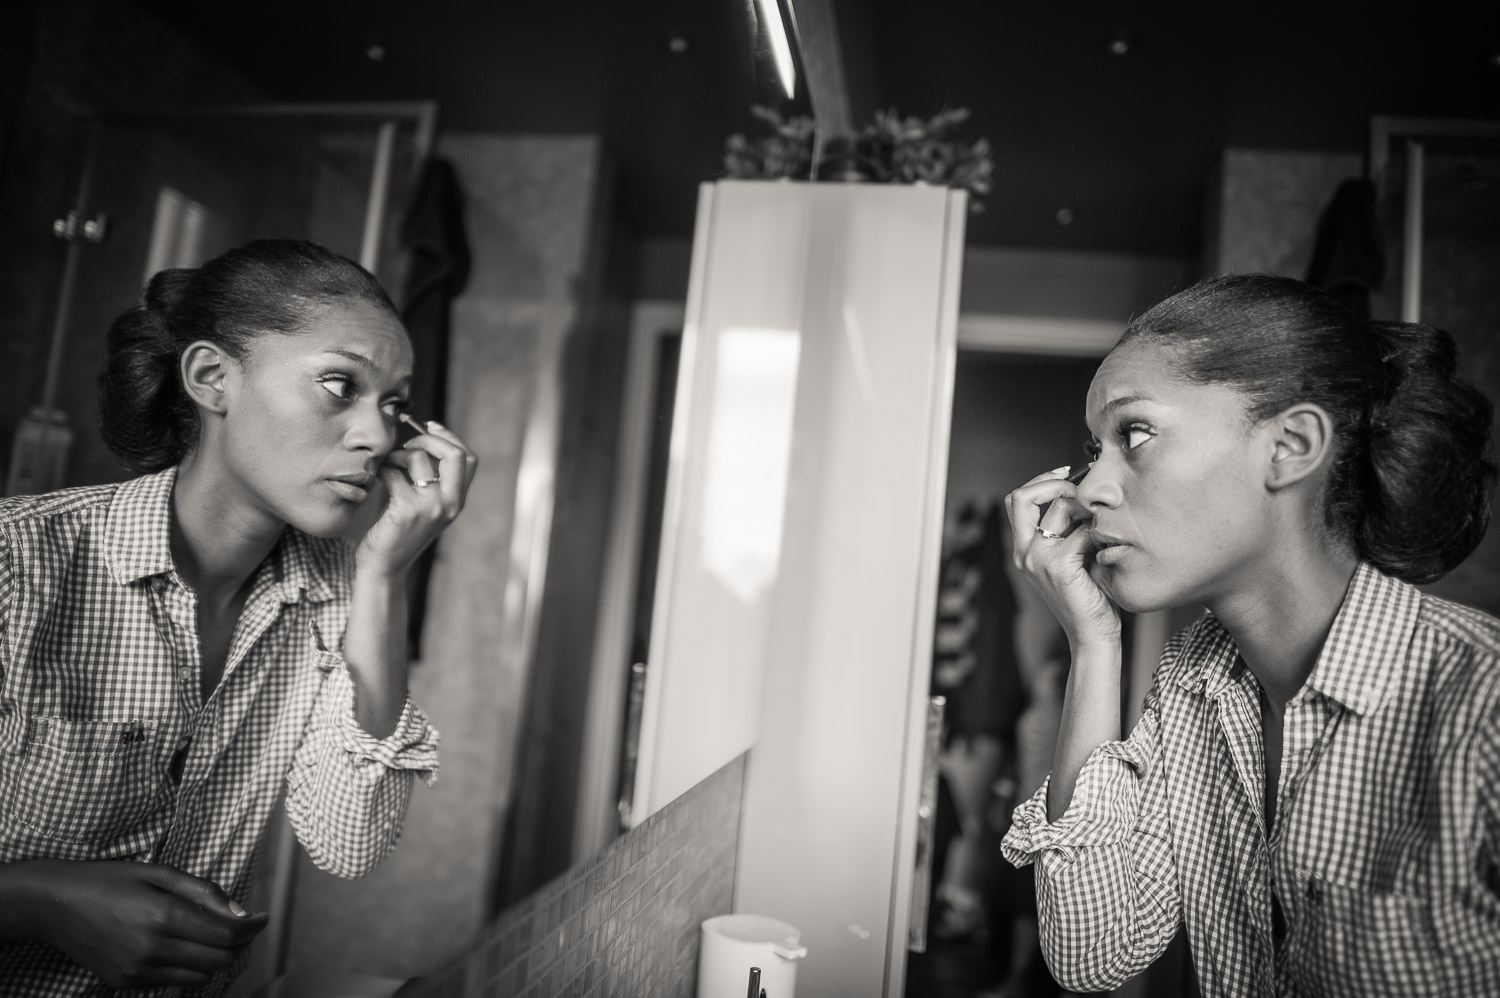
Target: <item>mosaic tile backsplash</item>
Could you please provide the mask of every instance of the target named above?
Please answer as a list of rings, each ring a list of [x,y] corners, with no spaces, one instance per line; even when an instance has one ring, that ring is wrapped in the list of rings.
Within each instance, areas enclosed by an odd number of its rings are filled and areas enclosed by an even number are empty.
[[[499,917],[476,946],[453,969],[403,986],[401,998],[692,998],[696,987],[700,924],[706,918],[731,911],[745,762],[742,755],[606,849],[597,858],[575,867]]]

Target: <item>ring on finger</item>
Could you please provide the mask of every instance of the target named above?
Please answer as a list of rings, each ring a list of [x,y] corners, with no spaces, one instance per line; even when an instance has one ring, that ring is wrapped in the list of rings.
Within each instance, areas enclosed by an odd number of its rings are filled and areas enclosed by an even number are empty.
[[[1037,533],[1046,539],[1055,540],[1064,538],[1065,534],[1054,532],[1039,525],[1036,528]]]
[[[429,478],[413,479],[411,483],[414,488],[424,488],[432,485],[440,481],[440,475],[435,475]]]

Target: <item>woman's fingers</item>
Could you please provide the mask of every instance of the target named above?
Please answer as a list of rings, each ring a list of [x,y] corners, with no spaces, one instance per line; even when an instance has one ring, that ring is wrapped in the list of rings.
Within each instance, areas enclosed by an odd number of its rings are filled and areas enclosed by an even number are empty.
[[[439,489],[446,508],[455,516],[463,507],[469,483],[477,466],[477,460],[457,437],[440,424],[431,421],[427,424],[428,432],[415,437],[404,445],[403,451],[413,455],[412,462],[420,462],[423,456],[434,463],[435,486]]]
[[[1019,567],[1034,541],[1044,538],[1038,532],[1038,526],[1056,533],[1065,533],[1078,506],[1070,501],[1077,495],[1077,486],[1065,480],[1070,468],[1062,467],[1035,477],[1006,496],[1005,504],[1012,527],[1013,561]],[[1043,523],[1042,507],[1048,505],[1047,522]],[[1059,503],[1064,499],[1069,500],[1068,504]]]
[[[464,456],[465,477],[465,489],[471,481],[478,465],[478,458],[456,434],[433,419],[427,423],[428,434],[445,440],[461,449]]]

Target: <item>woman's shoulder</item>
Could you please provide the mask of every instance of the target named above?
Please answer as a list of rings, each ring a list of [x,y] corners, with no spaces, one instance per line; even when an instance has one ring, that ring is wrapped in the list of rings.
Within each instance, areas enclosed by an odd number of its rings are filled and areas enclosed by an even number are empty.
[[[85,516],[109,506],[119,488],[120,482],[100,485],[74,487],[36,495],[25,495],[0,498],[0,529],[31,522]]]
[[[1494,657],[1500,656],[1500,619],[1480,609],[1429,594],[1422,593],[1417,625],[1430,628],[1448,639],[1472,646],[1476,651]]]
[[[1485,703],[1500,711],[1500,619],[1479,609],[1423,592],[1418,613],[1416,639],[1433,659],[1433,681],[1438,689],[1470,705]]]

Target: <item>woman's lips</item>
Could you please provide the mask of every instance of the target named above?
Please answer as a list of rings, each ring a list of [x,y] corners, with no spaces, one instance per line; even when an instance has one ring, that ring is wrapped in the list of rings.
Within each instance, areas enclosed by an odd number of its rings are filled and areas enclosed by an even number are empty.
[[[1131,545],[1109,535],[1090,529],[1090,538],[1096,548],[1094,557],[1095,563],[1106,567],[1116,564],[1129,552]]]
[[[1094,559],[1096,564],[1108,567],[1118,563],[1130,550],[1130,546],[1123,544],[1112,544],[1096,550]]]
[[[348,478],[333,478],[327,479],[330,488],[344,500],[356,503],[362,502],[367,498],[370,479],[367,475],[361,478],[352,477]]]

